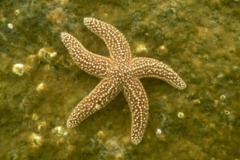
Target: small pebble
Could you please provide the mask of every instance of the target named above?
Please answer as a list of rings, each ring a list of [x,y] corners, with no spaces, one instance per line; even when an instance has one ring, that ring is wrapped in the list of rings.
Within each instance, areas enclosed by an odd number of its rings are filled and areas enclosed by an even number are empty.
[[[34,148],[38,148],[38,147],[42,146],[43,140],[42,142],[42,138],[39,134],[33,133],[31,133],[29,137],[29,140],[31,144]]]
[[[36,120],[35,121],[39,119],[39,116],[35,113],[33,113],[32,116],[32,120]]]
[[[52,129],[53,134],[54,133],[58,136],[64,136],[68,135],[68,133],[62,126],[58,126]]]
[[[194,99],[193,102],[194,106],[195,105],[201,104],[201,100],[199,99]]]
[[[40,131],[46,127],[47,125],[48,124],[44,121],[41,121],[38,126],[37,129],[38,127],[38,131]]]
[[[97,137],[100,139],[104,138],[106,136],[104,132],[101,130],[97,132]]]
[[[20,63],[16,63],[18,64],[14,64],[12,68],[12,72],[20,76],[22,76],[24,74],[25,70],[25,65]]]
[[[7,25],[9,29],[13,29],[13,24],[12,23],[8,23]]]
[[[230,111],[226,110],[224,110],[225,115],[229,116],[231,113]]]
[[[146,44],[138,44],[136,48],[136,53],[147,52],[148,51],[145,45]]]
[[[179,117],[177,118],[183,119],[185,116],[183,112],[178,112],[177,116]]]
[[[159,128],[158,127],[155,133],[158,135],[162,134],[162,130]]]
[[[39,84],[38,85],[36,88],[36,91],[39,92],[43,91],[45,88],[45,84],[42,82]]]
[[[53,51],[49,51],[51,50],[47,48],[41,48],[38,52],[38,57],[43,58],[47,60],[53,59],[53,58],[57,56],[57,52]]]
[[[17,8],[14,12],[14,13],[17,17],[20,13],[20,10],[18,9]]]
[[[220,98],[220,100],[225,100],[226,98],[226,96],[225,95],[221,95]]]

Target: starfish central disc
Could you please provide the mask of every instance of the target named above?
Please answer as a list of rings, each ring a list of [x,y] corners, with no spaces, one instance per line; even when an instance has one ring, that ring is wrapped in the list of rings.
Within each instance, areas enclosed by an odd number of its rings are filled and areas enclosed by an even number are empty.
[[[131,74],[130,74],[131,72],[128,65],[113,65],[111,69],[109,71],[109,78],[111,78],[115,80],[116,81],[117,81],[122,84],[123,83],[126,81],[129,81],[127,80],[131,79]]]

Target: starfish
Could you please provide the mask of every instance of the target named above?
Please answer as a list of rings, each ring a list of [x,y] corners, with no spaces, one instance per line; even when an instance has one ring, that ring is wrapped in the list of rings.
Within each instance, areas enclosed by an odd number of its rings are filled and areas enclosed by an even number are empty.
[[[108,48],[111,57],[109,58],[95,54],[89,51],[73,36],[65,32],[61,32],[61,40],[69,52],[73,60],[81,69],[90,74],[97,77],[102,78],[99,84],[80,102],[76,106],[71,113],[67,121],[67,127],[70,128],[74,127],[91,115],[104,107],[122,91],[127,101],[131,111],[132,120],[131,123],[131,140],[134,145],[140,143],[143,137],[148,120],[149,108],[148,99],[145,91],[139,79],[146,77],[154,77],[165,81],[174,87],[181,90],[187,87],[185,83],[168,65],[151,58],[145,58],[139,57],[135,58],[131,58],[131,53],[129,45],[123,34],[113,26],[109,24],[91,17],[86,17],[83,21],[84,25],[90,30],[102,39],[103,39]]]

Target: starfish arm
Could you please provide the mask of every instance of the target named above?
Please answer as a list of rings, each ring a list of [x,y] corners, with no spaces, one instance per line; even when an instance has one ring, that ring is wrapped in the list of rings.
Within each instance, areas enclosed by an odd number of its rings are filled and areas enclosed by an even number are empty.
[[[111,79],[106,79],[108,78],[104,79],[92,90],[90,94],[83,99],[74,109],[71,113],[67,121],[67,127],[71,128],[74,127],[80,123],[89,116],[104,107],[120,92],[120,87]]]
[[[161,62],[154,59],[148,58],[143,58],[139,57],[141,58],[134,58],[131,63],[131,71],[133,75],[139,78],[149,77],[153,77],[158,78],[165,81],[174,87],[181,90],[185,88],[186,88],[186,83],[180,78],[176,72],[167,65]]]
[[[102,56],[97,55],[92,53],[83,47],[83,46],[76,38],[69,34],[65,32],[63,32],[62,31],[61,36],[62,41],[68,50],[73,60],[81,69],[90,74],[101,78],[105,77],[110,66],[110,62],[109,59]]]
[[[131,139],[134,144],[136,144],[140,143],[144,134],[148,119],[148,112],[149,108],[147,96],[143,87],[141,83],[138,79],[132,78],[129,82],[125,83],[123,89],[124,87],[123,91],[125,98],[126,98],[130,108],[132,117],[132,118]]]
[[[122,62],[127,61],[131,59],[131,53],[129,45],[126,39],[122,33],[117,29],[113,26],[104,22],[93,18],[87,17],[85,18],[84,19],[84,23],[87,28],[104,40],[109,50],[111,58],[115,61],[118,62]]]

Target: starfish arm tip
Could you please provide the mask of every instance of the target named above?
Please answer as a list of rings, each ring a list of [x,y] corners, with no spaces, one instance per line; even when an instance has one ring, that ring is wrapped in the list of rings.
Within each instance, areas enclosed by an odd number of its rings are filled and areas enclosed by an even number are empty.
[[[141,139],[132,138],[132,142],[134,145],[138,145],[141,141]]]
[[[61,35],[61,38],[66,36],[68,34],[65,32],[61,32],[60,37]]]
[[[186,88],[187,86],[185,82],[184,82],[180,85],[182,86],[178,89],[182,90]]]
[[[89,26],[92,21],[97,20],[91,17],[85,17],[83,20],[83,22],[85,26]]]
[[[110,55],[115,61],[124,61],[122,60],[128,61],[131,57],[130,53],[131,53],[129,45],[125,37],[124,36],[118,29],[111,25],[100,20],[90,17],[85,17],[83,20],[84,25],[91,31],[97,35],[102,39],[103,39],[109,49]]]
[[[71,35],[66,32],[61,32],[60,36],[63,43],[64,42],[66,41],[68,37],[71,37],[69,36]]]
[[[77,124],[76,121],[74,121],[69,117],[66,124],[67,126],[67,128],[75,128],[73,127],[77,126],[78,122]]]
[[[90,20],[91,19],[95,19],[91,17],[85,17],[83,20],[84,22]]]
[[[181,79],[177,81],[179,81],[180,82],[175,84],[177,85],[175,87],[180,90],[184,90],[187,86],[187,84]]]
[[[176,88],[180,90],[182,90],[186,88],[187,86],[186,84],[176,72],[167,65],[161,62],[151,58],[145,58],[139,57],[141,58],[134,58],[132,64],[132,69],[133,75],[137,76],[138,78],[151,77],[157,78],[163,80],[171,85]]]
[[[136,145],[140,143],[142,139],[147,125],[148,117],[148,101],[146,93],[140,81],[137,79],[132,78],[131,81],[130,81],[124,85],[124,91],[123,91],[125,98],[126,98],[130,108],[132,117],[131,137],[131,139],[132,143]]]

